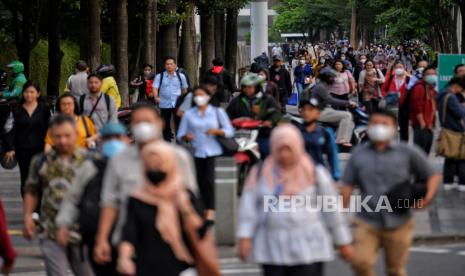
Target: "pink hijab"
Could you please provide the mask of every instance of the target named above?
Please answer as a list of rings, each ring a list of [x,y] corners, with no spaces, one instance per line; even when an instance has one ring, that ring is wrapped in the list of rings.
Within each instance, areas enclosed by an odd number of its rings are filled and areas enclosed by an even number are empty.
[[[306,152],[301,132],[294,126],[290,124],[287,124],[276,127],[273,131],[270,139],[271,155],[265,159],[262,169],[260,174],[263,176],[266,183],[273,192],[278,184],[282,185],[282,194],[290,195],[302,192],[315,183],[314,168],[313,162]],[[293,158],[292,165],[285,167],[281,166],[277,159],[278,152],[282,147],[287,147],[291,150]],[[246,183],[246,188],[255,186],[257,181],[257,168],[251,171]],[[278,175],[276,175],[278,170]]]

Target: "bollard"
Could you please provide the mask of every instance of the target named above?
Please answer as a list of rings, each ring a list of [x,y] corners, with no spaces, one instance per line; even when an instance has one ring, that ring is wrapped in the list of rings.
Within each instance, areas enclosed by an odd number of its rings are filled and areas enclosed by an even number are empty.
[[[215,202],[216,206],[215,221],[215,232],[216,242],[218,246],[234,246],[236,239],[235,235],[236,233],[237,205],[238,200],[237,197],[237,167],[233,157],[220,157],[216,159],[215,170],[216,175],[215,184]]]

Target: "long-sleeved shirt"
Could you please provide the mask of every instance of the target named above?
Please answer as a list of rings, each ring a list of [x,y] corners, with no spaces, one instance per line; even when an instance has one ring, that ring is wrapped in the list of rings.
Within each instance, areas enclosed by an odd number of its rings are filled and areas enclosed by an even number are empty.
[[[222,155],[223,151],[221,146],[217,140],[217,136],[207,134],[208,130],[213,129],[220,129],[224,131],[225,137],[230,138],[234,136],[234,130],[226,113],[223,109],[214,107],[209,104],[203,115],[199,111],[198,107],[194,107],[186,112],[181,121],[177,136],[178,140],[180,140],[189,133],[194,136],[194,140],[191,142],[194,149],[194,156],[198,158],[203,158]]]
[[[340,171],[338,155],[338,148],[335,141],[335,136],[333,131],[322,127],[318,126],[311,132],[308,131],[303,124],[298,123],[294,123],[299,129],[302,133],[304,140],[306,152],[310,155],[315,163],[324,166],[328,165],[334,180],[338,181],[341,175]],[[327,162],[325,162],[324,153],[327,157]]]
[[[464,132],[465,130],[464,121],[465,123],[465,106],[461,105],[456,95],[449,91],[446,86],[445,90],[438,94],[437,99],[437,106],[439,118],[442,126],[444,128],[459,132]],[[443,118],[444,106],[444,101],[446,98],[447,95],[446,111],[445,118]]]
[[[320,82],[311,88],[310,92],[312,96],[316,97],[319,101],[321,103],[325,105],[330,105],[333,107],[348,107],[351,103],[348,101],[335,98],[330,95],[330,91],[328,85],[325,84],[321,82]]]
[[[422,114],[426,127],[434,127],[435,118],[436,110],[436,104],[435,99],[436,93],[434,88],[428,85],[421,79],[413,88],[411,92],[409,107],[410,107],[410,120],[413,125],[419,125],[420,123],[417,117],[420,114]]]
[[[328,212],[320,212],[307,207],[309,205],[296,206],[296,210],[291,212],[264,212],[265,202],[265,196],[276,196],[275,192],[271,190],[265,177],[260,175],[258,167],[254,167],[250,172],[248,181],[254,181],[255,185],[245,188],[242,194],[239,209],[239,217],[237,234],[238,238],[251,238],[253,243],[251,261],[262,264],[287,265],[295,265],[310,264],[316,262],[329,261],[333,259],[333,242],[338,245],[349,244],[352,239],[347,223],[340,211]],[[316,200],[316,196],[337,196],[338,192],[329,174],[325,168],[318,165],[315,170],[316,185],[312,186],[298,194]]]
[[[31,115],[21,106],[14,110],[6,123],[12,125],[12,129],[6,134],[6,150],[12,150],[20,149],[25,150],[34,150],[43,149],[45,144],[45,139],[51,114],[50,109],[46,103],[40,102]]]
[[[166,70],[160,74],[157,74],[153,83],[153,88],[158,89],[158,96],[160,99],[159,108],[166,109],[175,108],[178,97],[182,94],[183,90],[188,89],[188,84],[185,75],[178,72],[174,72],[171,76]],[[161,74],[163,74],[163,78],[161,78]]]
[[[97,95],[89,94],[85,95],[83,107],[83,114],[89,116],[94,106],[97,102],[98,98],[101,97],[101,98],[96,107],[94,113],[90,116],[97,130],[99,130],[106,124],[110,122],[117,122],[118,118],[117,110],[115,102],[113,97],[105,97],[102,92]],[[105,102],[109,99],[109,103]]]
[[[287,101],[287,97],[291,96],[292,90],[292,84],[289,72],[283,67],[276,68],[272,66],[269,70],[270,76],[270,80],[276,83],[278,86],[280,93],[281,97],[281,101],[282,103],[284,99]]]
[[[116,107],[117,111],[121,106],[121,98],[118,87],[115,78],[111,76],[103,79],[102,84],[101,91],[112,97],[115,102]]]
[[[3,91],[2,97],[5,99],[12,99],[17,98],[21,95],[23,87],[27,80],[24,74],[22,73],[18,73],[13,76],[14,78],[10,86],[9,90],[5,91]]]

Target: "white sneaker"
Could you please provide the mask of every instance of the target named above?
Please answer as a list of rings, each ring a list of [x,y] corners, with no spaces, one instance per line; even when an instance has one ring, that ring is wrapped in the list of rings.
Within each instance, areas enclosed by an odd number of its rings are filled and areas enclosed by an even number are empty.
[[[454,189],[459,188],[459,185],[456,183],[444,183],[443,186],[445,191],[448,191]]]
[[[458,185],[458,190],[462,192],[465,192],[465,185],[461,184],[462,185]]]

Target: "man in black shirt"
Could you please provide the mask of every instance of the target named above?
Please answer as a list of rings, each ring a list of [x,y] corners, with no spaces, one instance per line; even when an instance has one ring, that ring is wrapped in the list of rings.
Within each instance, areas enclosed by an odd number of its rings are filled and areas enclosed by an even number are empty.
[[[269,70],[270,76],[270,80],[274,82],[278,85],[279,93],[280,93],[281,111],[284,115],[286,112],[286,107],[288,99],[291,95],[292,91],[292,86],[290,74],[285,68],[282,64],[283,60],[281,56],[275,55],[273,58],[273,66],[271,66]]]

